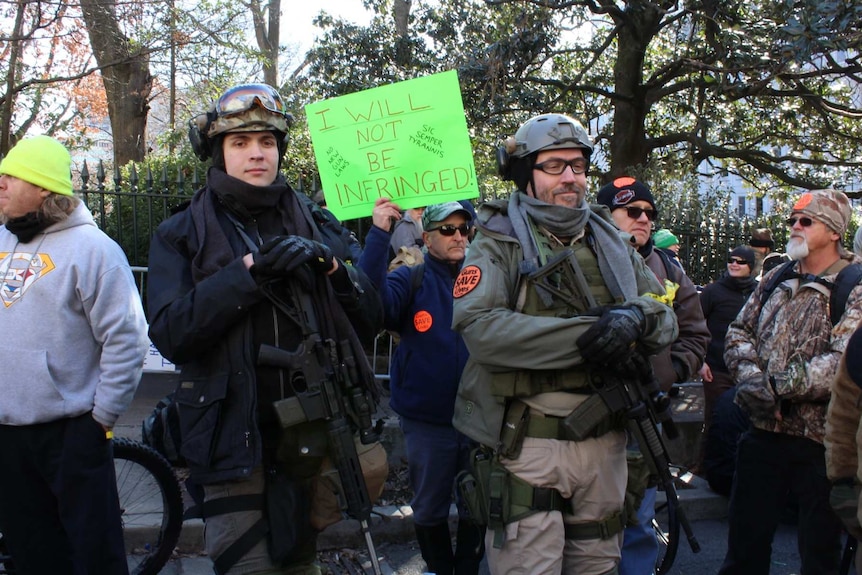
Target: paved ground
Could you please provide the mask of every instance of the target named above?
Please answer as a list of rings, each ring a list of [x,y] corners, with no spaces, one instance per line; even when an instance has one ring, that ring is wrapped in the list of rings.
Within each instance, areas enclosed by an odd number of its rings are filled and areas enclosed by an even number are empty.
[[[699,478],[689,477],[689,488],[679,490],[702,551],[696,555],[691,552],[685,541],[681,542],[677,558],[669,575],[696,575],[717,573],[726,550],[726,524],[727,500],[711,492]],[[381,515],[373,518],[371,529],[384,574],[419,575],[423,573],[424,565],[414,541],[410,508],[377,508]],[[356,522],[344,521],[321,533],[320,548],[328,550],[321,555],[322,563],[333,573],[357,573],[345,565],[355,565],[363,560],[371,567]],[[175,377],[161,375],[146,375],[131,408],[117,424],[117,435],[140,439],[140,422],[151,412],[159,399],[171,391],[175,385]],[[186,521],[178,552],[161,573],[167,574],[200,575],[213,573],[211,562],[202,553],[202,527],[199,521]],[[783,525],[775,537],[771,575],[793,575],[799,573],[795,526]],[[698,419],[699,390],[694,386],[683,390],[682,396],[675,400],[675,420],[682,426],[696,426]],[[671,451],[684,458],[691,454],[691,437],[671,447]],[[489,573],[484,566],[482,575]]]

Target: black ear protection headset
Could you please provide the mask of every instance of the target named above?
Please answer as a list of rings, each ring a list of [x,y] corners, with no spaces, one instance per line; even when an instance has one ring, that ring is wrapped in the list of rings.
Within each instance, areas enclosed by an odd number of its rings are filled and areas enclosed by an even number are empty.
[[[514,181],[519,190],[525,190],[530,180],[533,165],[535,161],[535,154],[530,154],[525,157],[517,157],[513,155],[517,149],[517,141],[513,136],[509,136],[502,140],[496,149],[496,156],[497,170],[500,177],[505,181]]]
[[[212,156],[211,144],[209,139],[206,135],[212,123],[216,118],[216,114],[213,108],[210,111],[200,114],[189,120],[188,136],[193,151],[196,157],[204,162]]]

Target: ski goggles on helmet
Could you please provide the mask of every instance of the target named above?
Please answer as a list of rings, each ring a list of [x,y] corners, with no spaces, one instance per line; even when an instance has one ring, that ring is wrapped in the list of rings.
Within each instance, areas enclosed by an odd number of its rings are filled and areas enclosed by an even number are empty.
[[[246,84],[233,87],[223,94],[215,104],[211,116],[214,115],[207,132],[207,137],[212,138],[220,134],[230,132],[258,131],[271,130],[286,134],[293,122],[293,116],[286,111],[280,96],[271,86],[264,84]]]
[[[285,115],[287,113],[281,97],[271,86],[264,84],[246,84],[233,87],[226,91],[218,100],[215,107],[216,114],[220,117],[242,113],[258,106],[275,114]]]

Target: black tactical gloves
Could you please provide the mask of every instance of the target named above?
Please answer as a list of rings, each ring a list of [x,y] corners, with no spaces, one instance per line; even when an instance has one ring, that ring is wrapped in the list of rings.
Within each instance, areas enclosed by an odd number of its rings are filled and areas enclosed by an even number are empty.
[[[577,339],[576,343],[585,361],[604,365],[624,362],[634,353],[636,344],[643,332],[646,323],[644,314],[638,307],[630,305],[603,308],[600,318],[584,333]]]
[[[312,271],[322,274],[330,272],[333,268],[333,253],[329,247],[321,243],[300,236],[290,235],[288,236],[278,236],[267,240],[253,256],[254,262],[252,270],[258,275],[279,276],[290,275],[303,264],[307,264]]]
[[[766,373],[759,373],[742,380],[737,384],[736,402],[752,419],[775,419],[778,407],[777,399],[772,391]]]

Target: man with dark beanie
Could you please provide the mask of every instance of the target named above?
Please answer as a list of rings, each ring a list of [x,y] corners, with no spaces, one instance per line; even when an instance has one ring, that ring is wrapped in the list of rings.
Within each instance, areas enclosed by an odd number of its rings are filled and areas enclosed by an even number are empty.
[[[377,293],[366,276],[334,255],[349,253],[312,213],[310,199],[291,190],[279,171],[292,118],[275,89],[262,83],[231,87],[209,110],[190,121],[190,142],[199,159],[213,158],[206,185],[155,231],[149,254],[148,305],[151,338],[162,354],[181,367],[180,383],[176,391],[182,439],[181,453],[189,463],[192,484],[202,489],[206,549],[218,573],[316,574],[316,530],[312,528],[309,506],[314,482],[329,451],[326,420],[306,410],[313,386],[323,379],[355,401],[345,407],[351,428],[362,431],[361,415],[378,395],[359,337],[372,338],[381,324],[381,307]],[[280,354],[291,361],[272,361]]]
[[[0,332],[4,335],[0,348],[0,446],[0,533],[19,574],[124,575],[128,573],[112,451],[112,428],[131,402],[139,381],[148,347],[145,316],[127,258],[118,245],[97,227],[86,205],[72,191],[70,154],[63,144],[47,135],[21,139],[0,163]]]
[[[754,251],[755,257],[753,272],[755,276],[761,275],[761,267],[764,259],[769,253],[773,251],[775,245],[772,230],[765,228],[756,228],[751,231],[751,236],[749,242],[749,247]]]
[[[665,392],[675,383],[684,382],[697,373],[705,355],[710,335],[702,313],[696,288],[680,266],[676,265],[664,251],[654,248],[652,233],[658,213],[650,188],[645,184],[631,177],[618,177],[600,189],[597,196],[597,202],[609,208],[613,220],[620,229],[628,234],[629,240],[638,251],[647,265],[665,285],[668,294],[673,294],[672,305],[678,321],[679,335],[670,346],[652,357],[651,362],[660,385]],[[648,487],[638,512],[638,525],[625,529],[620,567],[620,575],[651,573],[654,568],[658,551],[658,544],[651,523],[654,513],[656,487]],[[630,452],[638,446],[629,444]],[[642,460],[638,452],[636,462]]]

